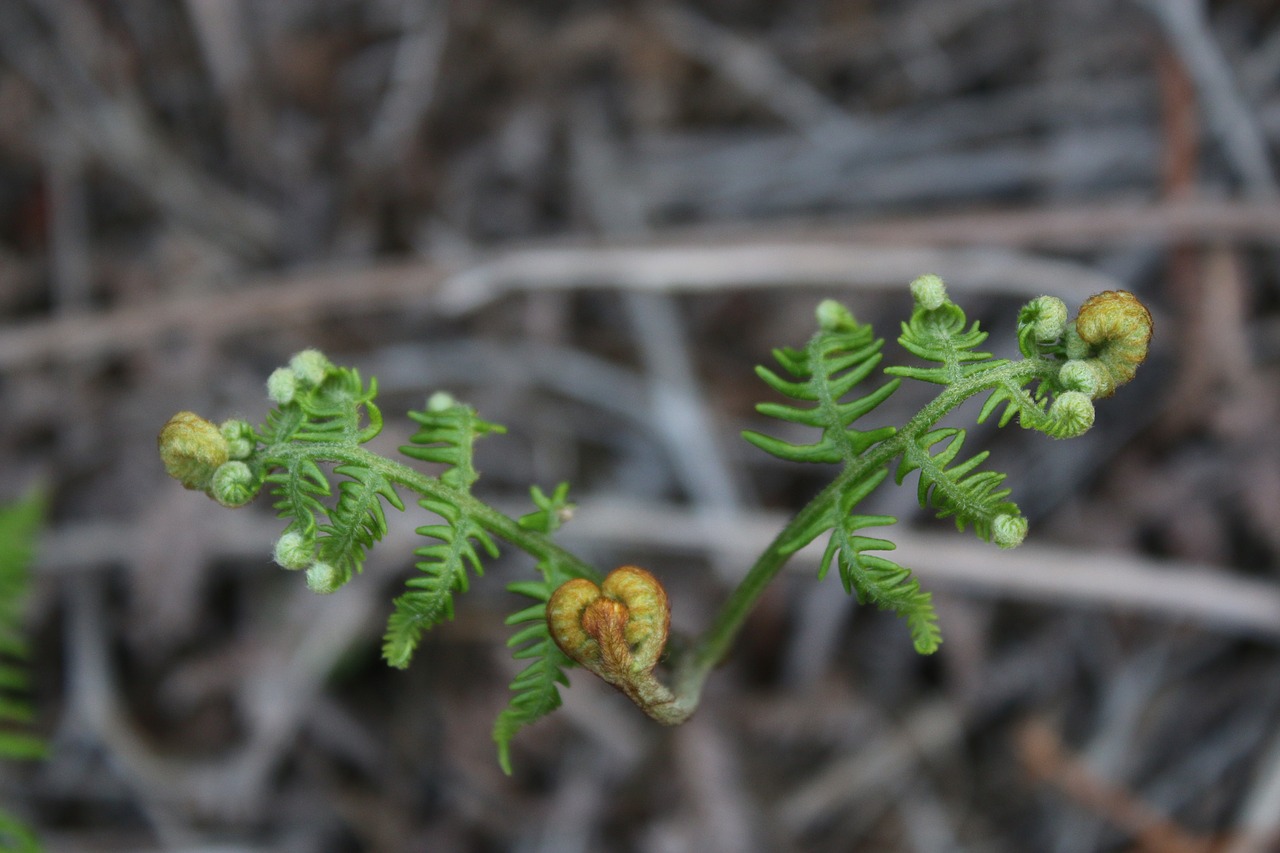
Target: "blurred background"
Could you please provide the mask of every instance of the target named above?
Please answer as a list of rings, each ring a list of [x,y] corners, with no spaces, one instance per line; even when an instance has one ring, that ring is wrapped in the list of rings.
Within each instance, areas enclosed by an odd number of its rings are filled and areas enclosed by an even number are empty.
[[[1280,141],[1280,6],[1261,0],[830,0],[598,3],[531,0],[10,0],[0,5],[0,502],[42,483],[51,497],[27,608],[38,728],[52,747],[47,762],[4,767],[0,803],[36,827],[49,851],[1058,851],[1280,851],[1280,216],[1274,153]],[[1099,405],[1096,428],[1070,443],[961,418],[974,451],[988,446],[1033,527],[1023,548],[1001,554],[917,507],[914,487],[882,490],[866,509],[898,515],[899,555],[935,594],[946,643],[932,658],[916,657],[903,623],[852,602],[806,551],[768,592],[690,724],[663,731],[606,686],[576,671],[562,710],[516,738],[513,777],[500,773],[489,733],[515,672],[502,619],[521,603],[503,588],[533,571],[519,553],[496,560],[405,673],[387,669],[377,651],[390,600],[412,572],[413,527],[430,517],[411,506],[357,580],[324,598],[268,559],[279,529],[265,500],[232,513],[167,479],[155,454],[155,433],[175,410],[262,419],[266,375],[308,345],[379,379],[388,426],[376,446],[389,453],[413,431],[403,412],[446,388],[511,430],[481,443],[479,495],[523,513],[529,485],[570,481],[580,510],[562,538],[604,568],[637,561],[668,584],[678,630],[698,631],[774,530],[824,484],[829,472],[776,462],[737,438],[769,393],[751,372],[777,346],[803,343],[819,299],[836,296],[886,337],[889,362],[909,358],[893,341],[911,306],[906,283],[925,271],[940,274],[1000,355],[1012,353],[1018,305],[1043,292],[1077,305],[1093,291],[1134,290],[1157,318],[1153,354],[1132,384]],[[932,392],[904,387],[876,421],[901,424]]]

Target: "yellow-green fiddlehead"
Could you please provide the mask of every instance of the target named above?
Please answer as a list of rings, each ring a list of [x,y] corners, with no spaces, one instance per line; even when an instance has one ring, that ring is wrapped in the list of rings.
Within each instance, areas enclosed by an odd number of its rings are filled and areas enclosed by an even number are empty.
[[[1094,398],[1110,397],[1117,388],[1133,378],[1139,365],[1145,360],[1153,331],[1153,323],[1149,311],[1134,295],[1126,291],[1107,291],[1091,297],[1082,304],[1073,326],[1067,333],[1065,349],[1068,361],[1062,368],[1068,374],[1061,379]]]
[[[562,584],[549,599],[546,612],[552,638],[566,655],[624,693],[653,719],[666,724],[682,722],[689,714],[677,705],[673,692],[658,681],[653,673],[666,647],[670,621],[670,607],[665,589],[651,573],[637,566],[623,566],[613,571],[598,585],[588,579],[575,579]]]

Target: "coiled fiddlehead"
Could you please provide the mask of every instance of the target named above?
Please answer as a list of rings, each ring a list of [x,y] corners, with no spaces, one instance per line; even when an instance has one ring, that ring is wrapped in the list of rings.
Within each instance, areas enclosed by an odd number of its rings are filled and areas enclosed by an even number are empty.
[[[1125,291],[1107,291],[1091,297],[1083,303],[1073,327],[1068,331],[1065,350],[1069,361],[1063,368],[1092,374],[1095,382],[1089,396],[1100,398],[1111,396],[1117,388],[1133,378],[1139,365],[1145,360],[1153,330],[1152,318],[1145,306],[1132,294]],[[1067,379],[1077,384],[1086,384],[1077,379]]]
[[[657,722],[671,724],[683,721],[687,714],[677,707],[675,695],[652,674],[666,647],[670,622],[670,606],[665,589],[651,573],[637,566],[624,566],[612,571],[599,585],[587,579],[571,580],[558,587],[547,604],[546,613],[552,639],[566,655],[621,691]]]

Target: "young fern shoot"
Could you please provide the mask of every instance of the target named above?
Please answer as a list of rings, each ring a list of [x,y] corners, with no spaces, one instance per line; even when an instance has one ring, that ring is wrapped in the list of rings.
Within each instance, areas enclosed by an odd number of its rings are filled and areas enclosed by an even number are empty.
[[[359,573],[367,552],[387,531],[386,507],[405,510],[396,489],[409,490],[438,521],[416,528],[426,542],[416,549],[418,573],[392,603],[382,654],[393,667],[408,666],[424,632],[453,616],[454,600],[498,553],[498,540],[534,558],[537,577],[508,586],[530,602],[506,620],[517,629],[508,644],[525,667],[512,683],[513,697],[493,728],[501,765],[510,773],[510,744],[517,731],[558,708],[567,670],[578,664],[610,683],[659,723],[677,724],[695,711],[707,676],[727,653],[757,599],[793,554],[826,534],[819,578],[835,566],[846,591],[904,618],[918,652],[933,653],[942,641],[931,599],[906,568],[885,556],[895,545],[867,531],[896,524],[894,517],[858,513],[860,503],[892,476],[897,484],[917,472],[920,504],[1004,549],[1020,544],[1028,526],[1004,485],[1005,475],[986,468],[987,452],[963,457],[964,430],[937,424],[967,398],[986,395],[979,422],[998,413],[1001,427],[1013,420],[1057,439],[1080,435],[1094,423],[1093,401],[1128,381],[1145,356],[1152,329],[1150,314],[1131,293],[1110,291],[1088,299],[1072,323],[1061,300],[1041,296],[1019,311],[1017,334],[1021,360],[997,359],[978,349],[988,336],[949,299],[941,279],[927,274],[911,284],[914,308],[897,341],[923,365],[888,367],[868,391],[858,393],[878,372],[884,342],[840,304],[825,300],[817,309],[818,330],[802,349],[776,349],[777,369],[757,368],[760,378],[786,401],[759,404],[761,415],[819,430],[813,443],[798,443],[751,430],[743,434],[750,443],[786,461],[834,465],[832,482],[795,515],[763,552],[702,635],[667,653],[670,607],[663,585],[646,570],[629,565],[605,574],[555,543],[552,534],[573,514],[565,483],[548,495],[533,487],[533,510],[513,519],[471,494],[479,475],[473,464],[475,441],[505,431],[446,394],[432,395],[424,411],[409,414],[421,427],[401,453],[439,467],[433,475],[363,448],[381,429],[375,382],[363,383],[356,371],[336,366],[315,350],[303,351],[267,380],[275,407],[257,429],[238,419],[216,426],[187,411],[174,416],[160,433],[160,452],[168,471],[186,487],[204,491],[224,506],[241,506],[267,485],[286,524],[274,555],[285,569],[305,569],[308,586],[320,593],[333,593]],[[900,427],[874,422],[874,412],[906,379],[941,386],[934,399]],[[656,674],[665,660],[669,685]]]

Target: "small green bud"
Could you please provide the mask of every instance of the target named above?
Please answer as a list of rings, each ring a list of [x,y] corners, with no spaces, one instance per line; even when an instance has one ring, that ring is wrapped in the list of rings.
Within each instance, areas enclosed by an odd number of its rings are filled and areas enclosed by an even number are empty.
[[[1089,361],[1081,360],[1070,360],[1065,363],[1059,371],[1058,378],[1059,383],[1064,390],[1080,392],[1092,399],[1097,397],[1105,378],[1100,376],[1098,366]]]
[[[229,458],[233,460],[242,460],[247,458],[252,454],[257,442],[253,427],[246,421],[238,419],[232,419],[224,422],[220,427],[220,433],[227,442]]]
[[[188,410],[176,414],[165,424],[158,436],[159,452],[167,472],[187,489],[208,490],[216,470],[229,459],[228,442],[216,426]]]
[[[443,391],[436,391],[428,399],[426,405],[427,411],[436,413],[445,411],[457,405],[457,401],[450,393]]]
[[[289,366],[297,376],[299,382],[306,386],[313,387],[319,386],[333,369],[333,365],[325,355],[316,349],[307,349],[296,354],[291,358]]]
[[[289,570],[298,570],[310,567],[315,559],[315,540],[297,531],[288,531],[282,535],[276,544],[274,551],[275,562],[283,568]]]
[[[249,466],[242,461],[234,460],[223,463],[213,474],[210,490],[211,495],[222,505],[231,508],[243,506],[255,497],[259,486]]]
[[[1069,361],[1084,360],[1090,358],[1092,353],[1090,344],[1079,335],[1076,329],[1076,325],[1074,322],[1069,325],[1064,337],[1065,349],[1065,355]]]
[[[1050,408],[1049,415],[1056,423],[1052,436],[1058,438],[1072,438],[1083,434],[1089,430],[1094,423],[1095,411],[1091,398],[1086,394],[1076,391],[1066,391],[1057,396]]]
[[[275,403],[282,406],[287,405],[294,400],[299,387],[298,375],[291,369],[287,367],[281,367],[272,372],[267,381],[268,396]]]
[[[992,524],[992,534],[993,540],[997,546],[1003,549],[1015,548],[1023,542],[1028,530],[1028,523],[1025,517],[1006,514],[996,516]]]
[[[345,573],[336,566],[326,562],[320,561],[314,563],[306,570],[306,585],[314,592],[321,594],[330,594],[341,588],[348,579]]]
[[[1068,311],[1065,303],[1061,299],[1051,296],[1041,296],[1028,303],[1020,313],[1019,321],[1032,323],[1032,334],[1038,343],[1051,343],[1057,341],[1062,335],[1066,328]]]
[[[925,274],[911,282],[910,287],[913,299],[918,306],[927,310],[936,310],[948,301],[946,290],[943,280],[935,274]]]
[[[815,312],[817,322],[821,330],[829,332],[849,331],[857,328],[857,322],[851,311],[843,305],[835,300],[828,299],[822,301],[817,307]]]

